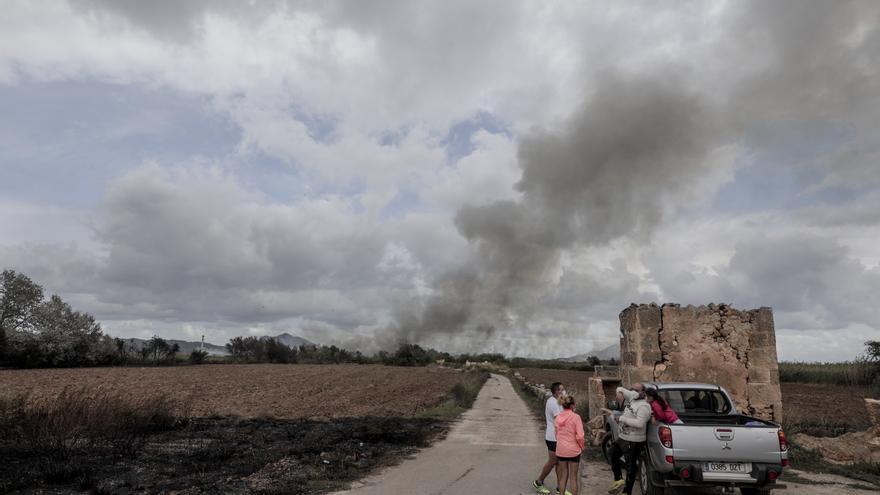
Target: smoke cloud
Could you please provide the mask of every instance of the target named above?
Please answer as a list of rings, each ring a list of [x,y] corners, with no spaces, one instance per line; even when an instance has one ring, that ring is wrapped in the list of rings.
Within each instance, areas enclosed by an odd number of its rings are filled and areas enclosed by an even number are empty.
[[[759,147],[774,153],[780,161],[802,161],[804,167],[831,166],[823,187],[876,179],[876,140],[868,130],[876,129],[877,76],[880,8],[869,2],[822,3],[781,2],[770,5],[755,3],[729,12],[723,19],[714,54],[722,61],[707,64],[703,74],[689,60],[676,70],[649,70],[635,74],[617,70],[599,71],[588,99],[557,129],[536,129],[520,139],[518,157],[523,176],[516,186],[520,199],[461,207],[454,220],[458,230],[475,250],[463,266],[442,276],[428,300],[401,312],[389,330],[399,340],[418,341],[441,334],[468,334],[468,341],[497,331],[526,326],[563,277],[560,263],[568,250],[604,246],[624,237],[644,245],[669,214],[714,193],[721,181],[703,180],[724,171],[725,150]],[[810,126],[845,127],[834,152],[808,162],[802,159],[803,154],[780,143],[778,134],[766,130],[794,125],[800,133]],[[585,307],[590,304],[591,294],[579,294]]]
[[[673,77],[656,75],[626,76],[616,74],[600,77],[591,96],[557,129],[535,129],[520,141],[519,162],[523,174],[516,186],[521,198],[462,207],[454,218],[458,230],[475,248],[472,258],[460,268],[442,275],[420,312],[398,310],[397,321],[391,328],[399,340],[418,341],[429,334],[465,332],[479,335],[527,323],[532,301],[560,281],[559,262],[565,250],[575,247],[603,245],[625,236],[647,239],[666,212],[698,196],[699,177],[712,165],[711,155],[720,142],[722,128],[717,109]]]

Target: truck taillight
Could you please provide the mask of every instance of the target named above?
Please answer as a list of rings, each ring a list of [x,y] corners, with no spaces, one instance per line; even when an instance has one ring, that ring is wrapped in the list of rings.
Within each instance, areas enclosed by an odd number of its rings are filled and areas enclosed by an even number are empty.
[[[667,426],[661,426],[658,430],[659,439],[662,445],[667,448],[672,449],[673,447],[672,433],[671,429]]]
[[[785,433],[781,428],[778,432],[778,435],[780,451],[784,452],[788,451],[789,446],[788,445],[787,438]]]

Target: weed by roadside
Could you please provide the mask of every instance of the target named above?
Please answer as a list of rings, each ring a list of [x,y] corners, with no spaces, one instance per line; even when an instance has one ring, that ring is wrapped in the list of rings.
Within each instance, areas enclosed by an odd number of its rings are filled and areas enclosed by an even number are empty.
[[[880,487],[880,463],[864,462],[858,462],[850,464],[838,464],[832,463],[823,458],[821,454],[815,451],[803,448],[793,444],[788,456],[793,468],[803,471],[833,474],[847,477],[870,483]]]
[[[472,407],[480,391],[489,377],[489,373],[476,371],[463,372],[461,380],[453,387],[448,396],[440,404],[419,413],[415,417],[443,419],[451,419],[456,417],[468,409]]]
[[[32,398],[26,394],[0,399],[0,457],[12,457],[16,462],[27,464],[37,477],[50,484],[74,483],[82,489],[90,489],[94,482],[95,462],[85,461],[86,456],[110,464],[135,456],[139,452],[150,435],[173,428],[186,416],[183,404],[167,395],[140,396],[136,394],[77,388],[67,388],[54,397]],[[17,481],[0,476],[0,491],[7,491]]]
[[[841,421],[837,421],[825,418],[806,418],[792,419],[786,418],[783,424],[784,431],[790,436],[800,433],[806,434],[815,437],[837,437],[849,433],[859,431],[859,429],[854,427],[850,422]]]

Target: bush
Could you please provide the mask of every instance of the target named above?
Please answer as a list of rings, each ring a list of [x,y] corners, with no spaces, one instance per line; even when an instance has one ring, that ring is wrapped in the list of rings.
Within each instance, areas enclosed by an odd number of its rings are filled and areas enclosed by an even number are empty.
[[[112,392],[67,388],[56,396],[47,398],[37,398],[21,395],[0,400],[0,443],[6,443],[7,447],[23,449],[54,459],[69,459],[76,453],[86,448],[98,448],[114,454],[133,454],[141,446],[147,435],[171,428],[181,420],[184,411],[180,404],[168,395],[145,396],[126,392]]]
[[[189,358],[189,362],[196,365],[204,363],[208,355],[206,351],[195,349],[190,354]]]
[[[421,412],[416,416],[439,419],[448,419],[456,417],[466,410],[472,407],[481,389],[490,375],[486,372],[473,371],[462,373],[460,381],[454,385],[449,394],[443,401],[435,406]]]
[[[780,382],[809,383],[856,386],[871,386],[877,379],[877,366],[866,360],[862,359],[850,362],[826,363],[783,362],[779,364]]]

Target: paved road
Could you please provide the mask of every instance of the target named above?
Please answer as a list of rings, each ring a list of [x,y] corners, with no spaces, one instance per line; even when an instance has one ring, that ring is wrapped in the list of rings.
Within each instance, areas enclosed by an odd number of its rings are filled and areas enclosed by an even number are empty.
[[[488,494],[518,495],[534,493],[530,485],[537,471],[546,459],[546,448],[543,442],[543,433],[526,405],[515,391],[510,381],[504,376],[492,375],[479,394],[474,405],[453,427],[445,439],[398,465],[390,468],[353,486],[351,490],[337,494],[368,495],[411,494],[437,495]]]

